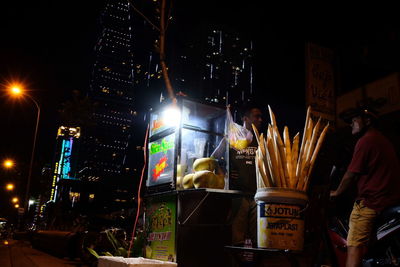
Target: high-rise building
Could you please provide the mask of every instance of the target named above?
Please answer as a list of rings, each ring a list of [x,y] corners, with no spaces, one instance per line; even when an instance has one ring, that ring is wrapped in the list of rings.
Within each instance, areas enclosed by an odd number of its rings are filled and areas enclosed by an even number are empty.
[[[131,145],[133,131],[132,122],[135,115],[134,106],[134,66],[132,22],[131,18],[132,12],[128,0],[115,0],[106,2],[100,20],[101,32],[94,49],[95,59],[88,96],[95,104],[95,110],[93,116],[94,126],[82,130],[82,143],[79,176],[82,182],[82,193],[81,200],[95,203],[98,208],[107,208],[111,209],[122,206],[119,204],[128,202],[133,196],[129,192],[129,187],[132,182],[130,175],[130,168],[127,164],[127,159]]]
[[[253,81],[253,65],[252,61],[253,55],[253,45],[252,41],[243,39],[237,34],[231,33],[220,29],[218,30],[213,30],[208,34],[204,57],[203,74],[203,89],[206,100],[223,104],[238,104],[250,101],[254,94]]]
[[[174,71],[172,76],[174,85],[176,91],[182,91],[190,96],[223,105],[228,104],[241,104],[254,99],[253,74],[253,42],[244,38],[238,33],[222,28],[211,30],[214,26],[207,24],[201,32],[180,51],[178,58],[172,62]]]

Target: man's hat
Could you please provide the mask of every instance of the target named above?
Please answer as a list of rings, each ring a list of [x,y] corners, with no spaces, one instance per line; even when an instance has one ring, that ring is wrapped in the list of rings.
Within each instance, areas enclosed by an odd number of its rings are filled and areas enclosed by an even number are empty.
[[[360,106],[356,108],[350,108],[343,111],[339,114],[339,118],[343,120],[345,122],[349,124],[353,123],[352,122],[352,119],[359,116],[368,117],[374,120],[377,120],[379,116],[378,117],[379,113],[374,109],[369,106]]]

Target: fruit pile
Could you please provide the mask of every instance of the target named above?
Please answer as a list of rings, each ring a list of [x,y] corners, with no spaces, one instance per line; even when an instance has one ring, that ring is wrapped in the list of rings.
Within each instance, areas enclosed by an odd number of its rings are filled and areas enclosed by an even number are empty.
[[[224,174],[220,169],[215,159],[211,158],[201,158],[195,160],[193,164],[193,169],[194,173],[190,173],[186,175],[182,178],[181,174],[182,170],[180,165],[178,165],[177,174],[177,184],[178,188],[188,189],[193,188],[206,188],[223,189],[225,185]]]

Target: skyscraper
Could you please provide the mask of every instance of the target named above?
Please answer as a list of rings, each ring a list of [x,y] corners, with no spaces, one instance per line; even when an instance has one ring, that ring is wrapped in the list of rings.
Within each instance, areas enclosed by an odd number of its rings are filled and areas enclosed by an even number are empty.
[[[183,47],[183,51],[179,51],[179,57],[173,61],[171,66],[175,70],[172,74],[174,85],[176,91],[183,91],[190,96],[223,105],[228,104],[241,104],[251,100],[254,96],[253,77],[253,42],[243,37],[238,33],[231,30],[206,23],[196,36]]]
[[[210,31],[207,37],[207,42],[205,48],[203,71],[203,88],[206,100],[223,104],[237,104],[244,103],[250,100],[254,96],[253,79],[253,65],[252,61],[253,53],[253,45],[252,41],[242,39],[239,34],[232,33],[221,29],[217,29]]]
[[[99,208],[108,208],[112,209],[129,200],[132,196],[129,192],[129,175],[130,171],[127,161],[128,149],[134,149],[130,147],[132,136],[132,122],[135,115],[134,107],[134,88],[133,37],[132,29],[131,10],[128,1],[121,0],[107,1],[100,18],[101,32],[94,49],[95,58],[90,85],[89,96],[95,104],[95,110],[92,117],[94,125],[86,129],[82,129],[82,146],[81,151],[79,177],[83,183],[83,191],[86,196],[80,196],[82,200],[94,201]]]

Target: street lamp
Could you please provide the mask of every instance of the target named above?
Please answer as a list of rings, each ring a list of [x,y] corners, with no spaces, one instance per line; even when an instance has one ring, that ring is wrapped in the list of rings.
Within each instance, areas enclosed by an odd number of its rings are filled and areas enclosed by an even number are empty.
[[[22,90],[20,86],[19,85],[15,85],[11,87],[11,93],[15,95],[19,95],[22,94]]]
[[[6,169],[10,169],[14,167],[14,161],[10,159],[6,159],[3,163],[3,165]]]
[[[6,186],[6,190],[8,191],[12,191],[14,188],[15,187],[14,184],[10,183],[9,182]]]
[[[16,203],[20,201],[19,200],[18,197],[13,197],[12,199],[12,203]]]
[[[24,207],[26,211],[28,208],[29,192],[30,188],[30,184],[32,173],[33,163],[35,150],[37,135],[38,128],[40,116],[40,107],[36,100],[35,100],[28,94],[23,90],[22,86],[18,85],[19,84],[15,84],[11,86],[10,87],[10,91],[11,95],[18,97],[21,96],[25,96],[31,100],[35,105],[37,109],[36,123],[34,135],[33,140],[33,144],[30,162],[28,176],[27,183],[27,187],[24,202]]]

